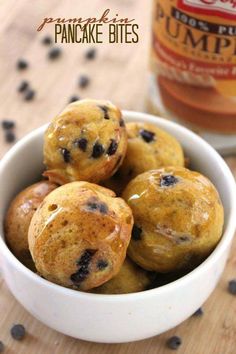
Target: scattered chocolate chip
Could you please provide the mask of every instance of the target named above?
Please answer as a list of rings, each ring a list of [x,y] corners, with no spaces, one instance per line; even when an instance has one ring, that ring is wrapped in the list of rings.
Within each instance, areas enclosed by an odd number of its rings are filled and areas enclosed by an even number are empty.
[[[29,85],[28,81],[25,81],[25,80],[21,82],[17,90],[19,91],[17,92],[24,92],[29,86]]]
[[[104,114],[104,119],[105,119],[109,120],[110,118],[108,112],[108,107],[106,106],[99,106],[101,105],[97,106],[101,109]]]
[[[70,152],[69,150],[65,148],[61,148],[60,151],[64,159],[65,164],[66,163],[69,163],[70,161]]]
[[[132,239],[136,241],[141,240],[142,229],[136,225],[134,224],[132,231]]]
[[[120,122],[119,126],[120,124],[120,127],[124,127],[125,126],[125,122],[124,119],[121,118]]]
[[[177,336],[172,336],[174,337],[170,337],[167,341],[166,344],[168,348],[173,350],[177,350],[182,343],[182,342],[181,338]]]
[[[139,132],[141,136],[145,142],[149,143],[153,141],[155,137],[155,133],[148,131],[144,129],[141,129],[140,132]]]
[[[109,154],[110,156],[115,154],[117,150],[118,146],[118,143],[113,139],[111,139],[111,142],[108,148],[107,152],[108,156]]]
[[[0,343],[0,353],[3,353],[5,348],[5,346],[3,342],[1,340]]]
[[[101,270],[105,269],[108,265],[108,262],[105,260],[98,260],[97,264],[97,268],[100,270]]]
[[[54,47],[50,49],[48,53],[48,58],[52,60],[56,59],[60,57],[62,53],[61,48],[57,47]]]
[[[53,40],[52,39],[48,34],[47,36],[43,37],[42,42],[42,44],[47,45],[48,45],[52,44]]]
[[[7,143],[11,143],[15,141],[16,139],[14,132],[10,130],[9,130],[5,132],[5,140]]]
[[[27,90],[25,95],[24,98],[26,101],[29,101],[34,99],[35,95],[35,91],[32,89],[28,89],[30,90]]]
[[[81,97],[74,95],[70,97],[69,102],[70,103],[72,103],[81,99],[79,98]]]
[[[11,332],[11,336],[16,340],[22,340],[25,336],[26,333],[25,328],[22,324],[16,324],[15,326],[14,324],[10,331]]]
[[[234,280],[229,281],[228,286],[228,290],[230,294],[235,295],[236,295],[236,279],[232,279]]]
[[[4,130],[8,130],[14,128],[15,126],[15,122],[12,120],[3,120],[1,123],[2,127]]]
[[[91,60],[95,59],[97,52],[95,48],[91,48],[87,50],[85,54],[85,58]]]
[[[101,157],[104,152],[105,151],[103,146],[100,143],[96,142],[93,147],[92,155],[90,155],[94,158],[98,158]]]
[[[200,307],[193,315],[194,317],[198,317],[203,315],[204,313],[202,308]]]
[[[81,88],[85,88],[89,85],[90,81],[89,77],[85,75],[81,75],[79,78],[79,87]]]
[[[81,139],[76,139],[74,142],[75,147],[76,147],[83,151],[84,152],[85,152],[87,147],[88,141],[86,138],[79,138]]]
[[[24,59],[19,59],[17,62],[17,69],[19,70],[23,70],[27,68],[28,66],[28,62]]]
[[[171,175],[165,175],[161,177],[160,186],[163,187],[167,187],[175,185],[178,181],[178,180],[175,176]]]

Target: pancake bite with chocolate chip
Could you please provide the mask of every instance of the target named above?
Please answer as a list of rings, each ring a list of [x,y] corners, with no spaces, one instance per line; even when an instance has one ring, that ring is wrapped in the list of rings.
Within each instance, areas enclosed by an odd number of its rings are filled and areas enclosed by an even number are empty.
[[[46,166],[46,170],[44,173],[50,180],[62,184],[79,180],[83,180],[96,183],[108,178],[115,173],[121,164],[126,153],[127,143],[127,136],[125,127],[121,112],[118,108],[108,101],[86,99],[71,103],[57,116],[53,120],[49,126],[45,134],[44,147],[44,162]]]
[[[113,192],[100,186],[86,182],[78,181],[63,185],[54,191],[47,197],[33,216],[29,230],[29,245],[38,273],[48,280],[66,287],[82,290],[88,290],[101,285],[116,275],[119,271],[124,261],[128,245],[130,241],[133,222],[132,212],[123,199],[115,197]]]
[[[143,291],[149,288],[154,278],[154,274],[150,272],[144,270],[138,266],[132,261],[127,257],[124,262],[118,274],[113,278],[99,287],[90,291],[98,294],[123,294],[139,292]]]
[[[221,238],[224,219],[224,214],[222,204],[217,191],[212,183],[204,176],[199,173],[180,167],[167,167],[158,170],[154,170],[146,172],[138,176],[130,182],[123,193],[123,197],[132,210],[134,218],[134,226],[132,232],[132,236],[128,251],[130,258],[143,268],[147,270],[163,273],[192,269],[208,256],[215,247]]]
[[[31,219],[32,219],[33,215],[40,204],[47,195],[57,187],[57,185],[48,181],[41,181],[30,186],[25,189],[18,194],[13,200],[10,205],[6,215],[5,222],[5,233],[6,241],[9,247],[15,256],[25,265],[34,271],[34,264],[29,250],[28,241],[28,231]]]
[[[182,147],[174,137],[156,126],[148,123],[131,122],[126,124],[126,128],[128,137],[128,141],[127,152],[123,162],[119,170],[109,180],[104,182],[104,186],[112,189],[119,195],[129,181],[138,175],[146,171],[166,166],[184,166],[184,156]]]

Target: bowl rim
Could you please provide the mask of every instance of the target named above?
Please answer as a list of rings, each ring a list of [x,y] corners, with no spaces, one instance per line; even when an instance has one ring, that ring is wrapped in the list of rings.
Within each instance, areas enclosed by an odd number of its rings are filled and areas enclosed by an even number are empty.
[[[236,213],[236,186],[234,178],[228,166],[221,156],[217,153],[215,149],[199,136],[190,130],[179,124],[157,116],[141,112],[122,110],[125,121],[128,117],[132,121],[144,122],[146,118],[150,124],[152,120],[154,124],[162,123],[169,126],[192,139],[206,148],[221,168],[228,188],[232,190],[229,201],[230,207],[228,222],[225,227],[221,240],[211,254],[197,267],[185,275],[174,281],[156,288],[134,293],[124,294],[100,294],[88,293],[77,290],[67,288],[44,279],[29,269],[20,262],[9,249],[4,239],[3,235],[0,235],[0,249],[2,253],[19,272],[23,272],[28,278],[42,286],[71,297],[84,298],[100,302],[127,301],[137,299],[143,299],[165,293],[177,286],[181,286],[197,277],[203,270],[207,271],[211,264],[217,261],[230,244],[234,236],[234,232],[236,228],[236,218],[233,217]],[[21,147],[33,140],[39,135],[43,133],[48,124],[35,129],[26,135],[21,139],[5,154],[0,163],[0,177],[8,162]]]

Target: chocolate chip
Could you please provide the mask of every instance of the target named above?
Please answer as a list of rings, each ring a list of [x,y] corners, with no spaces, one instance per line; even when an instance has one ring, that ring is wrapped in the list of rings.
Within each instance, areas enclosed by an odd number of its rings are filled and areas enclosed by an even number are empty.
[[[132,231],[132,239],[136,241],[141,240],[142,228],[141,228],[134,224]]]
[[[192,238],[191,237],[187,235],[182,235],[184,236],[181,236],[177,238],[176,237],[176,242],[177,244],[188,243],[192,241]]]
[[[54,47],[50,49],[48,53],[48,58],[52,60],[56,59],[60,57],[62,53],[61,48],[57,47]]]
[[[98,211],[102,213],[103,214],[107,214],[108,210],[108,209],[107,205],[103,202],[102,202],[95,198],[90,198],[92,199],[88,200],[87,204],[88,210],[93,211]]]
[[[105,151],[103,146],[100,143],[96,142],[93,147],[92,155],[90,155],[94,158],[98,158],[101,157],[104,152]]]
[[[141,129],[140,132],[139,132],[144,141],[148,143],[153,141],[155,137],[155,133],[149,131],[144,129]]]
[[[14,128],[15,126],[15,122],[12,120],[3,120],[1,123],[2,127],[4,130],[8,130]]]
[[[120,124],[119,123],[120,127],[124,127],[125,126],[125,122],[121,117]]]
[[[89,60],[93,60],[96,56],[97,52],[95,48],[91,48],[87,50],[85,54],[85,58]]]
[[[16,340],[22,340],[25,336],[26,333],[25,328],[22,324],[17,324],[13,325],[13,326],[10,331],[11,332],[11,336]]]
[[[19,91],[17,92],[24,92],[29,86],[29,85],[28,81],[25,81],[25,80],[21,82],[17,90]]]
[[[105,260],[98,260],[97,264],[97,268],[100,270],[101,270],[105,269],[108,265],[108,262]]]
[[[5,348],[5,346],[3,342],[1,340],[0,343],[0,353],[3,353]]]
[[[17,62],[17,69],[19,70],[23,70],[27,68],[28,66],[28,62],[24,59],[19,59]]]
[[[171,175],[165,175],[161,177],[160,184],[161,187],[167,187],[175,185],[178,181],[178,180],[175,176]]]
[[[81,97],[74,95],[70,97],[69,102],[70,103],[72,103],[81,99],[79,98]]]
[[[174,336],[172,337],[171,337],[167,340],[166,344],[168,348],[173,350],[177,350],[182,343],[182,341],[180,337],[178,336]]]
[[[236,279],[232,279],[234,280],[229,281],[228,286],[228,290],[230,294],[235,295],[236,295]]]
[[[42,44],[47,45],[53,44],[52,43],[53,41],[51,37],[47,35],[48,36],[43,37],[42,42]]]
[[[101,202],[99,207],[99,211],[103,214],[107,214],[108,210],[108,208],[106,204]]]
[[[28,89],[30,90],[27,90],[25,95],[24,98],[26,101],[29,101],[34,99],[35,95],[35,91],[32,89]]]
[[[107,152],[108,156],[109,154],[110,156],[115,154],[117,150],[118,146],[118,143],[113,139],[111,139],[111,142],[108,148]]]
[[[5,140],[7,143],[11,143],[15,141],[16,139],[14,132],[13,132],[10,130],[9,130],[5,132]]]
[[[86,151],[88,140],[85,138],[79,138],[81,139],[76,139],[74,142],[75,147],[76,147],[83,151],[84,152]]]
[[[108,107],[107,106],[103,106],[99,105],[98,107],[103,111],[104,115],[104,119],[105,119],[109,120],[110,118],[108,112]]]
[[[81,269],[79,270],[75,273],[72,274],[70,278],[71,279],[73,283],[78,284],[76,283],[80,283],[85,280],[89,273],[88,269]]]
[[[70,152],[69,150],[65,148],[61,148],[60,151],[64,159],[65,164],[66,163],[69,163],[70,161]]]
[[[77,265],[80,266],[79,270],[71,275],[70,279],[71,279],[73,283],[77,285],[86,279],[89,274],[89,269],[88,271],[89,264],[91,260],[93,255],[95,254],[97,250],[92,250],[88,249],[84,251],[84,252],[80,258],[77,262]]]
[[[88,265],[90,262],[92,257],[96,251],[97,250],[86,249],[80,258],[77,263],[77,265],[84,266]]]
[[[202,308],[200,307],[193,315],[194,317],[198,317],[203,315],[204,313]]]
[[[89,85],[90,81],[89,77],[85,75],[81,75],[79,78],[79,83],[78,83],[80,88],[85,88]]]

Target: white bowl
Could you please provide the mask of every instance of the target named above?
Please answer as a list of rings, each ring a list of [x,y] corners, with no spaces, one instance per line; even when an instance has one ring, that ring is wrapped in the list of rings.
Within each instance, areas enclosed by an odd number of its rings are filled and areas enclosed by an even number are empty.
[[[187,129],[169,121],[142,113],[124,112],[125,121],[143,121],[156,124],[175,136],[182,144],[195,169],[208,176],[218,189],[224,206],[225,214],[225,224],[223,237],[213,253],[197,268],[185,276],[167,285],[139,293],[119,295],[102,295],[85,293],[65,288],[43,279],[29,270],[18,261],[6,246],[3,233],[3,218],[11,199],[21,190],[38,179],[43,168],[42,160],[43,135],[45,126],[34,131],[17,143],[5,156],[1,161],[0,170],[1,189],[0,206],[1,213],[0,218],[1,228],[0,247],[1,265],[6,283],[14,296],[32,315],[45,324],[58,331],[76,338],[97,342],[114,343],[139,340],[159,334],[179,324],[195,312],[209,296],[215,287],[224,268],[234,234],[236,221],[236,194],[234,179],[227,165],[214,149],[199,137]]]

